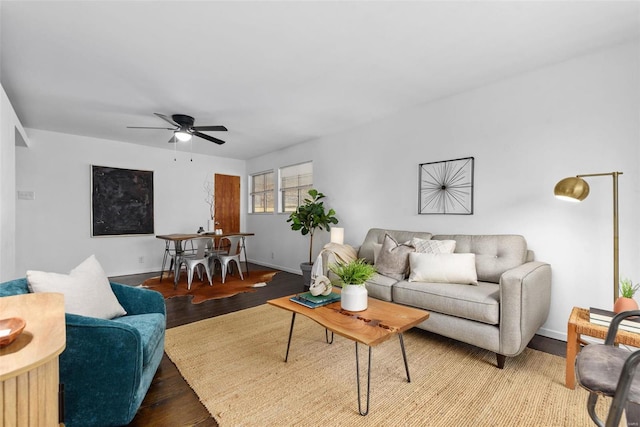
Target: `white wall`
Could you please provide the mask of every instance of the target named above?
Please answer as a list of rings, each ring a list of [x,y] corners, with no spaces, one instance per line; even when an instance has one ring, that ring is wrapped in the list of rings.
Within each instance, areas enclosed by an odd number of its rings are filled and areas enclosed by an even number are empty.
[[[562,178],[577,174],[622,171],[620,179],[620,275],[640,282],[640,230],[639,139],[640,133],[639,44],[627,44],[548,67],[406,111],[347,133],[306,143],[247,161],[247,173],[257,172],[309,160],[314,161],[314,186],[328,196],[327,205],[335,209],[345,232],[345,242],[358,245],[371,227],[430,231],[434,233],[505,234],[523,234],[539,260],[551,263],[553,272],[551,313],[540,334],[566,339],[566,323],[572,306],[609,308],[612,304],[612,235],[611,178],[590,178],[591,196],[581,204],[565,203],[553,198],[553,186]],[[475,210],[472,216],[417,215],[418,163],[475,156]],[[309,242],[298,233],[291,232],[285,215],[248,215],[247,228],[256,232],[250,255],[255,261],[297,272]],[[314,253],[329,239],[328,233],[323,233]]]
[[[28,140],[12,106],[2,86],[0,84],[0,281],[4,281],[14,277],[16,264],[15,244],[16,240],[15,226],[16,210],[16,178],[15,155],[16,145],[26,146]]]
[[[126,143],[37,130],[27,129],[31,142],[31,148],[17,148],[17,190],[35,191],[35,201],[18,200],[16,226],[17,276],[22,276],[29,269],[66,273],[90,255],[94,253],[109,276],[160,270],[165,243],[153,235],[92,238],[90,230],[90,164],[103,166],[154,171],[154,205],[156,234],[195,233],[200,225],[206,227],[209,206],[205,202],[204,182],[216,173],[241,176],[241,212],[246,212],[245,161],[194,154],[192,163],[188,152],[179,152],[175,162],[173,150],[152,148]],[[241,228],[245,227],[246,215],[241,214]],[[145,262],[138,262],[141,256]]]

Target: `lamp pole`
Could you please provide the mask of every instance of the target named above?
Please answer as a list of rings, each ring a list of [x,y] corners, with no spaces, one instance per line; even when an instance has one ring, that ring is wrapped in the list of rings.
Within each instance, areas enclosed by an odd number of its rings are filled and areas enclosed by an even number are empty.
[[[588,174],[577,175],[578,178],[602,176],[612,176],[613,182],[613,268],[614,272],[613,283],[613,301],[615,302],[619,295],[619,227],[618,204],[618,176],[624,174],[621,172],[612,172],[608,173]]]

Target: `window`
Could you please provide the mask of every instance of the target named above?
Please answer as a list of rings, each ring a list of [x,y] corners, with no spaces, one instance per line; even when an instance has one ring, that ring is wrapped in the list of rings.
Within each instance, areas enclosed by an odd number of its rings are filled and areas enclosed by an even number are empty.
[[[269,171],[267,172],[259,173],[251,176],[251,199],[250,204],[252,213],[273,213],[275,208],[274,197],[274,171]]]
[[[313,178],[313,173],[312,162],[308,162],[280,168],[280,208],[281,212],[294,212],[299,205],[303,202],[308,192],[312,188]]]

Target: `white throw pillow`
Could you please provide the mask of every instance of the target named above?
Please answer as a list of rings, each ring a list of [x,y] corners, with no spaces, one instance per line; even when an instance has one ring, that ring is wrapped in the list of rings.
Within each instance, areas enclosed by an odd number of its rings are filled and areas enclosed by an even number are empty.
[[[414,237],[411,241],[410,245],[416,248],[416,252],[423,253],[453,253],[455,249],[456,245],[456,240],[430,240],[422,239]]]
[[[409,254],[410,271],[409,282],[426,282],[449,283],[478,285],[475,263],[475,254],[471,253],[450,254],[446,253],[434,254],[413,252]]]
[[[128,314],[120,304],[112,290],[106,274],[93,254],[71,271],[69,275],[36,271],[27,271],[26,275],[31,292],[55,292],[64,294],[65,312],[67,313],[105,319],[110,319]]]

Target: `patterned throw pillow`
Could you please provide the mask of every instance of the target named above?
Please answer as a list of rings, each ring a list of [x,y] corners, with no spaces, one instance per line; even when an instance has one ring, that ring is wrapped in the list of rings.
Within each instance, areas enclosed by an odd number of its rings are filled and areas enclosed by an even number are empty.
[[[453,253],[455,249],[456,245],[456,240],[427,240],[414,237],[411,241],[411,246],[415,247],[415,252],[422,253]]]
[[[399,280],[403,280],[407,275],[409,268],[409,254],[415,251],[414,247],[407,244],[400,244],[391,237],[390,235],[386,234],[379,253],[376,259],[375,264],[376,269],[379,274]]]

